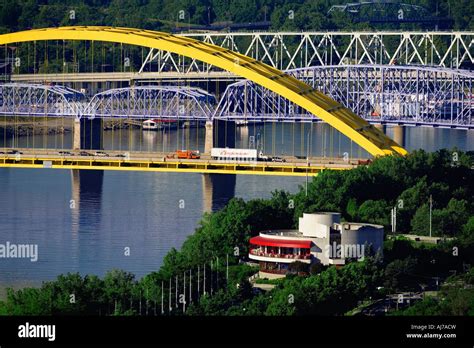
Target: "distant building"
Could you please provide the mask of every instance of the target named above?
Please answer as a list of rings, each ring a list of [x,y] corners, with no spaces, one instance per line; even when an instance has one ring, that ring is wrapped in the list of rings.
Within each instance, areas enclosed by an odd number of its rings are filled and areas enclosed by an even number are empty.
[[[259,236],[251,238],[250,243],[249,258],[259,262],[261,276],[272,278],[285,275],[288,271],[291,263],[298,261],[309,265],[319,263],[323,265],[344,265],[349,259],[363,260],[368,251],[369,245],[374,252],[383,250],[383,226],[363,223],[340,222],[340,213],[323,212],[310,214],[304,213],[303,217],[299,218],[299,230],[272,230],[260,232]]]

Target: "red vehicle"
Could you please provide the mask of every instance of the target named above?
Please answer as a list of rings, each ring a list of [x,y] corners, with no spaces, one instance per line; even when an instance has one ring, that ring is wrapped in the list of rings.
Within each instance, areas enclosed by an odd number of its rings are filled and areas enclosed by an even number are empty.
[[[183,150],[177,150],[176,153],[178,159],[198,159],[200,158],[199,151]]]

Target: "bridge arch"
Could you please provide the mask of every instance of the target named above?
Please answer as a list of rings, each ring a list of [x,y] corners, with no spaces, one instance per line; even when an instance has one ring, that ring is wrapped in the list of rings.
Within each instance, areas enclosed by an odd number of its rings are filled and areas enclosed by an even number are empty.
[[[345,135],[374,156],[380,156],[394,154],[407,154],[406,150],[373,126],[337,102],[303,82],[277,69],[271,67],[254,59],[227,49],[192,39],[161,32],[128,28],[123,28],[92,26],[75,26],[69,27],[38,29],[0,35],[0,44],[8,44],[21,42],[53,40],[83,40],[112,42],[140,46],[162,50],[197,59],[253,81],[274,92],[281,95],[315,115]]]

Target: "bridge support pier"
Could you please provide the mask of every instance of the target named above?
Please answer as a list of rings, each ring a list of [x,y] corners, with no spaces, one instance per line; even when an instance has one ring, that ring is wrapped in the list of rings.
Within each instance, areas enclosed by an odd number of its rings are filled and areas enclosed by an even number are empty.
[[[87,149],[90,150],[98,150],[103,149],[103,124],[102,119],[98,118],[90,119],[83,118],[79,119],[75,119],[73,127],[73,150]]]
[[[216,174],[203,174],[202,177],[203,201],[203,208],[204,212],[211,212],[224,206],[235,195],[236,175]],[[236,131],[235,122],[215,120],[213,121],[206,121],[205,132],[205,154],[210,155],[212,147],[223,147],[235,148],[235,135]]]
[[[405,144],[405,130],[403,126],[398,125],[393,127],[393,140],[401,146],[403,147]]]
[[[73,126],[73,150],[80,150],[81,148],[81,124],[80,119],[75,118]]]
[[[377,124],[373,125],[376,126],[374,127],[381,131],[385,134],[386,132],[386,126],[382,124]]]
[[[206,121],[205,128],[205,144],[204,153],[210,155],[212,147],[213,147],[213,121]]]
[[[216,120],[212,121],[207,121],[205,127],[205,145],[204,154],[210,154],[212,147],[224,147],[235,148],[235,122]]]

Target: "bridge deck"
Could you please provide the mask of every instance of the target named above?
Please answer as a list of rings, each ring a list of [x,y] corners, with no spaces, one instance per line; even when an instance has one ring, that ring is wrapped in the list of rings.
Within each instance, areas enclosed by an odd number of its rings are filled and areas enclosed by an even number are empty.
[[[6,154],[0,154],[0,167],[11,168],[22,168],[75,169],[108,170],[135,171],[171,172],[190,173],[217,174],[245,174],[291,176],[314,176],[324,170],[346,170],[358,167],[355,161],[346,163],[341,160],[326,159],[308,163],[302,162],[258,162],[230,162],[207,159],[197,159],[193,160],[187,159],[180,160],[163,157],[148,157],[127,158],[88,156],[65,156],[46,154],[29,154],[20,154],[22,155]]]

